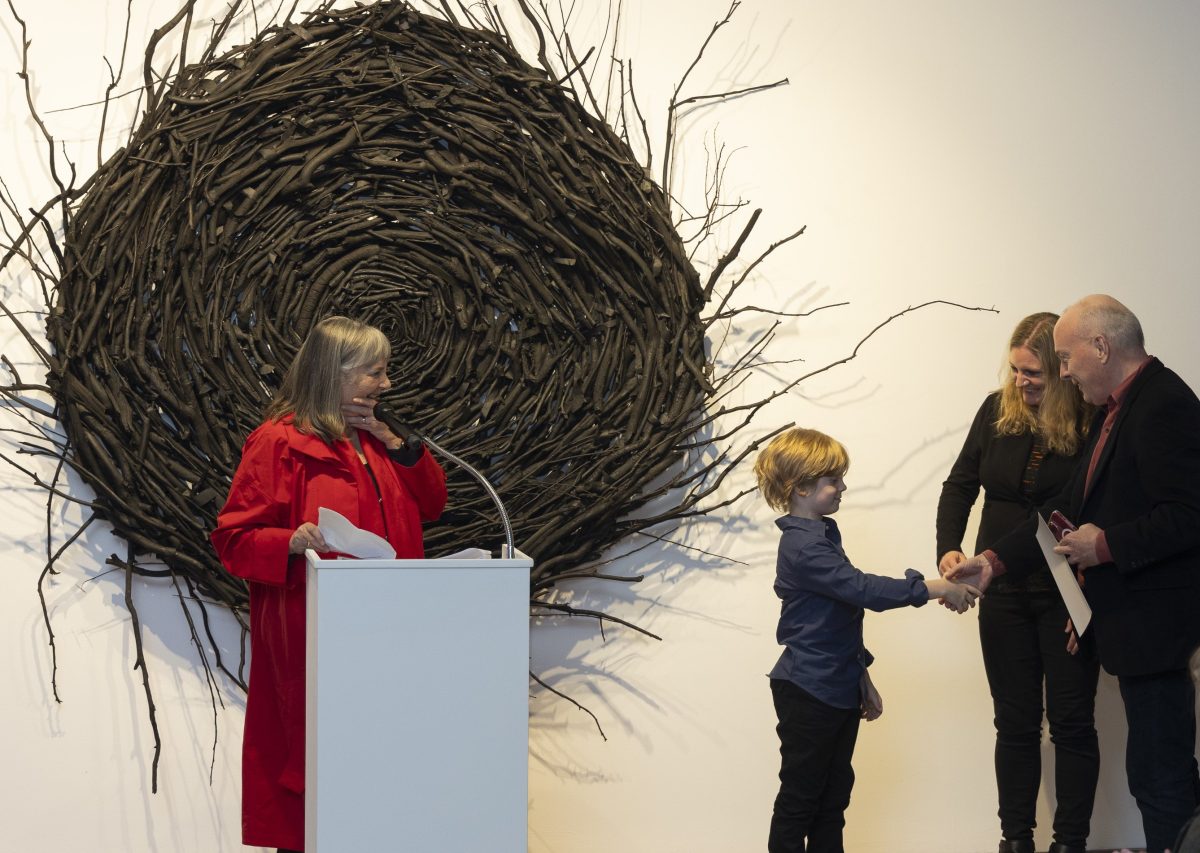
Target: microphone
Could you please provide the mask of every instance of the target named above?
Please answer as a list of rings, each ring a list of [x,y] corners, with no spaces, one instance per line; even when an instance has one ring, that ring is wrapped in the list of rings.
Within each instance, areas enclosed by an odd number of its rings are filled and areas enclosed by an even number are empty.
[[[443,448],[404,423],[387,404],[381,401],[374,406],[373,413],[374,417],[385,424],[404,443],[404,447],[397,453],[396,459],[408,467],[417,463],[426,444],[435,451],[449,459],[464,469],[476,479],[483,487],[496,506],[505,532],[505,544],[501,548],[501,559],[512,559],[517,556],[509,517],[497,492],[483,474],[461,458]]]
[[[385,403],[381,401],[376,403],[373,409],[373,416],[378,420],[384,423],[402,442],[403,446],[401,450],[412,457],[412,462],[403,463],[409,465],[414,464],[419,457],[424,443],[422,437],[413,429],[402,421],[396,413]]]

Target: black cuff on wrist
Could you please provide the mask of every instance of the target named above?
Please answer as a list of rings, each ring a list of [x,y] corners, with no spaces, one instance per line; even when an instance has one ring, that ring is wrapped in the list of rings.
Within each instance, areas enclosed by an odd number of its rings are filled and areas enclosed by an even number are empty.
[[[405,444],[396,449],[389,448],[387,452],[390,459],[406,467],[412,467],[419,461],[424,451],[424,444],[414,442],[411,444]]]

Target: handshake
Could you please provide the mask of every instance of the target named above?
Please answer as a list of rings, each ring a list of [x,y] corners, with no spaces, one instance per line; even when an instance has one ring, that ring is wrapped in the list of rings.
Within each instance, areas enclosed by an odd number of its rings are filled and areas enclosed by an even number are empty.
[[[960,583],[943,577],[925,581],[930,597],[940,599],[942,605],[960,614],[973,607],[982,593],[974,586],[964,583]]]
[[[949,551],[941,558],[938,568],[941,578],[927,582],[931,598],[941,598],[943,606],[961,613],[973,606],[992,580],[992,566],[989,560],[982,554],[968,559],[961,551]]]

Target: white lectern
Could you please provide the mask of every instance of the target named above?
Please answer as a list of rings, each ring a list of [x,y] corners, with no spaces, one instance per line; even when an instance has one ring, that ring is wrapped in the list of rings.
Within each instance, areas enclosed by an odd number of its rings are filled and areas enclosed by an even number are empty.
[[[529,559],[518,552],[519,559],[323,560],[308,550],[305,849],[310,853],[380,850],[438,851],[442,853],[527,853]]]

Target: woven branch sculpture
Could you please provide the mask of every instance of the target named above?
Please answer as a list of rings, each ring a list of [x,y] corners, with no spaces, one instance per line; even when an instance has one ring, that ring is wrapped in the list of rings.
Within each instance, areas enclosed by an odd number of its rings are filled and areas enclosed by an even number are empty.
[[[324,13],[267,32],[243,49],[187,67],[149,110],[127,146],[104,165],[67,224],[58,296],[50,321],[50,384],[74,447],[74,462],[97,493],[97,506],[119,534],[188,578],[202,595],[236,606],[244,603],[243,585],[224,573],[206,543],[246,436],[311,325],[328,314],[348,314],[382,328],[393,342],[391,403],[422,430],[485,470],[506,498],[520,547],[535,558],[535,591],[653,519],[623,520],[645,500],[645,485],[678,464],[713,386],[705,375],[703,290],[673,229],[667,202],[625,145],[543,72],[526,65],[500,36],[418,13],[400,2]],[[426,536],[429,551],[497,538],[498,528],[488,496],[461,472],[450,471],[450,511]]]

